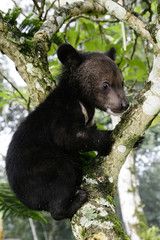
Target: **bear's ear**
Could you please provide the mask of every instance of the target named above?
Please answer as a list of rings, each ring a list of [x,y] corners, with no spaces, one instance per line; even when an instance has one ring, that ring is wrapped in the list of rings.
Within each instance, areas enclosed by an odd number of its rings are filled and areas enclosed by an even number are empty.
[[[81,58],[79,53],[69,44],[63,44],[58,48],[57,53],[58,59],[60,60],[62,64],[66,65],[70,64],[68,65],[77,65],[81,62]]]
[[[105,51],[105,55],[109,57],[114,61],[115,61],[116,57],[116,51],[114,47],[111,47],[106,53]]]

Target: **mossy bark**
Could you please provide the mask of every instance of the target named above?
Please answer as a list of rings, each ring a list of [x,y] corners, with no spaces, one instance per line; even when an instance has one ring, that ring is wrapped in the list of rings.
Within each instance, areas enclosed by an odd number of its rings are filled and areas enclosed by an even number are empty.
[[[87,177],[84,179],[82,187],[89,193],[89,201],[85,204],[77,212],[72,219],[72,228],[76,239],[81,240],[97,240],[102,239],[113,240],[117,239],[129,240],[129,239],[124,232],[121,225],[116,216],[115,207],[115,203],[112,197],[108,195],[106,190],[107,186],[102,185],[101,180],[96,180],[90,177],[85,176]]]
[[[30,41],[22,37],[17,37],[14,31],[14,28],[11,28],[7,23],[0,21],[0,51],[8,56],[14,63],[17,70],[28,86],[30,96],[32,101],[35,106],[39,104],[49,93],[54,85],[54,81],[53,81],[51,73],[49,71],[46,48],[44,46],[41,42],[37,42],[34,40]]]

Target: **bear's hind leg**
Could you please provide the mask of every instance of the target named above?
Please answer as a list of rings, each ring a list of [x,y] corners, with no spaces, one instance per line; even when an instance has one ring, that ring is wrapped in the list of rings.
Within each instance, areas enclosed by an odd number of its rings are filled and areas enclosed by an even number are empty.
[[[59,220],[68,218],[71,219],[72,217],[82,205],[86,202],[88,198],[87,196],[87,192],[84,190],[79,189],[75,194],[76,195],[72,198],[70,197],[67,199],[63,198],[63,201],[61,198],[60,200],[53,203],[51,201],[50,206],[50,211],[51,215],[55,220]]]
[[[75,159],[71,156],[62,152],[55,152],[54,150],[54,157],[53,155],[54,163],[52,167],[50,167],[50,173],[48,177],[48,175],[49,169],[47,172],[46,179],[48,178],[47,188],[45,194],[48,201],[49,211],[54,219],[58,220],[62,219],[71,218],[82,205],[83,203],[87,201],[87,192],[83,190],[80,189],[79,185],[81,184],[82,178],[81,168],[80,164],[76,163],[76,159]]]

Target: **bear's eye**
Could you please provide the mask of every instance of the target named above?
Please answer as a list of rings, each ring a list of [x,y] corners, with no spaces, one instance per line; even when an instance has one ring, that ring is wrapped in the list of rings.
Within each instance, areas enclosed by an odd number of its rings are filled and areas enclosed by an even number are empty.
[[[103,84],[103,88],[106,89],[111,85],[107,82],[104,82]]]

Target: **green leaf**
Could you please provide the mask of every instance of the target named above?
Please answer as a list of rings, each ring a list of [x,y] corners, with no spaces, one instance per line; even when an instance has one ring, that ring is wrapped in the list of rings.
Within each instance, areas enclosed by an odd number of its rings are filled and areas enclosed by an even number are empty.
[[[96,124],[98,125],[96,125],[99,130],[104,130],[105,129],[104,126],[100,125]]]
[[[136,6],[138,7],[135,7],[134,11],[138,13],[140,13],[142,11],[142,7],[140,6]]]
[[[151,8],[154,13],[158,12],[157,11],[157,1],[156,0],[151,3]]]
[[[152,122],[151,127],[155,126],[156,125],[160,122],[160,116],[158,114],[156,117]]]
[[[133,60],[129,60],[129,65],[131,66],[138,67],[144,70],[146,70],[146,67],[144,62],[138,59],[131,59]]]
[[[11,190],[8,184],[6,183],[1,183],[0,186],[0,212],[1,210],[3,214],[3,218],[6,218],[10,216],[28,218],[32,218],[32,219],[41,221],[45,223],[47,223],[46,219],[42,216],[40,212],[32,210],[28,208],[24,205],[17,199],[15,195]]]
[[[51,39],[52,42],[55,42],[53,43],[58,45],[64,43],[63,39],[62,38],[62,33],[57,33],[53,35]],[[54,51],[55,53],[55,50]]]
[[[126,65],[127,65],[127,59],[125,58],[124,57],[119,66],[120,70],[121,69]]]
[[[21,12],[21,9],[19,8],[15,8],[11,10],[10,8],[3,18],[5,21],[12,25],[16,25],[17,23],[17,19],[19,16]]]
[[[30,23],[30,19],[33,15],[33,13],[32,13],[28,15],[22,22],[19,27],[19,28],[21,31],[25,29]]]
[[[72,46],[76,47],[79,40],[79,38],[80,34],[78,30],[77,32],[74,26],[73,28],[69,28],[71,29],[67,32],[67,37],[69,42]]]

